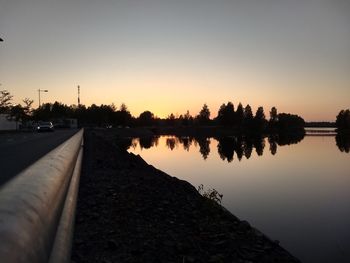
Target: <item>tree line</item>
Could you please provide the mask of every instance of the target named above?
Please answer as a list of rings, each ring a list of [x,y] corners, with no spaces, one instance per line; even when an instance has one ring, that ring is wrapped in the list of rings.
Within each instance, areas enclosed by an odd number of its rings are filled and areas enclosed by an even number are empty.
[[[164,121],[170,126],[184,126],[203,125],[208,126],[212,125],[226,127],[240,131],[247,132],[245,131],[266,132],[296,131],[304,128],[305,122],[303,118],[295,114],[283,113],[278,113],[276,107],[272,107],[269,113],[269,117],[267,120],[263,106],[259,106],[254,116],[251,106],[249,104],[244,107],[241,103],[239,103],[236,110],[232,102],[228,102],[227,104],[222,104],[219,109],[216,117],[212,119],[210,117],[211,113],[207,104],[204,104],[198,115],[194,117],[191,116],[188,111],[184,115],[180,115],[177,119],[172,113]]]
[[[207,104],[204,104],[198,114],[193,117],[188,111],[184,114],[176,116],[172,113],[163,119],[157,117],[150,111],[146,110],[136,117],[132,116],[124,102],[118,109],[114,104],[108,105],[103,104],[99,106],[93,103],[91,106],[79,105],[67,105],[59,102],[49,103],[45,103],[35,109],[32,108],[33,100],[26,98],[22,101],[23,104],[12,105],[12,95],[5,89],[0,92],[0,113],[7,113],[11,119],[24,122],[44,120],[53,121],[68,118],[74,118],[78,120],[80,126],[98,126],[102,127],[108,125],[127,127],[148,127],[167,126],[171,127],[188,126],[218,126],[227,127],[241,131],[254,131],[258,132],[271,131],[285,131],[293,129],[303,129],[305,122],[300,116],[286,113],[278,113],[276,107],[271,107],[268,120],[265,115],[264,108],[260,106],[257,110],[254,115],[249,104],[244,107],[240,102],[235,110],[233,102],[225,103],[221,105],[215,118],[211,118],[211,113]]]

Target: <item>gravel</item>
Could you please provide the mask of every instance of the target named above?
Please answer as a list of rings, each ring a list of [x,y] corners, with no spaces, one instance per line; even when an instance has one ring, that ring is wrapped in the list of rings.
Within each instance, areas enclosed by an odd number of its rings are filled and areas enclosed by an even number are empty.
[[[204,197],[189,183],[170,176],[148,164],[140,157],[126,151],[112,130],[85,130],[83,169],[80,186],[77,209],[75,229],[72,252],[72,262],[102,262],[106,263],[115,262],[244,262],[300,262],[275,242],[269,239],[263,234],[251,226],[248,222],[240,220],[217,203]]]

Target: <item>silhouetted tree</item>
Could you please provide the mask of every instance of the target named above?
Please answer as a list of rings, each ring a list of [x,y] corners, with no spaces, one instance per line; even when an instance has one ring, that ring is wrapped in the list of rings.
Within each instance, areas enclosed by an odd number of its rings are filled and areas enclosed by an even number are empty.
[[[277,128],[278,116],[276,107],[272,107],[270,111],[270,113],[269,126],[270,130],[275,130]]]
[[[247,104],[244,110],[244,118],[247,119],[253,119],[253,115],[251,107],[249,104]]]
[[[80,105],[75,105],[71,106],[72,116],[72,118],[76,118],[77,119],[80,126],[84,126],[88,121],[87,110],[85,105],[79,104]]]
[[[263,107],[259,106],[261,107],[258,107],[255,117],[255,119],[260,120],[265,120],[265,116]]]
[[[199,124],[206,125],[204,124],[209,124],[210,120],[210,111],[207,105],[208,104],[204,104],[201,110],[197,116],[196,119],[198,120]]]
[[[23,123],[30,119],[31,110],[31,106],[33,102],[33,101],[26,98],[23,101],[25,104],[24,108],[21,104],[13,105],[10,106],[8,112],[9,114],[8,119],[11,120],[13,120],[17,122],[20,121]]]
[[[145,111],[143,112],[139,115],[138,120],[139,125],[144,126],[150,126],[154,125],[154,114],[152,112],[148,111]]]
[[[9,113],[10,113],[8,117],[9,120],[12,120],[17,122],[21,120],[25,117],[25,113],[23,107],[19,104],[12,106]]]
[[[250,105],[249,104],[247,105],[246,106],[244,110],[244,115],[243,126],[247,129],[251,129],[253,124],[253,115],[252,110]]]
[[[166,121],[167,125],[171,126],[175,126],[176,119],[174,114],[172,113],[167,117]]]
[[[224,104],[221,105],[219,109],[217,119],[220,124],[225,126],[229,126],[233,125],[235,116],[234,107],[233,103],[232,102],[228,102],[226,105]]]
[[[113,115],[114,113],[113,108],[109,105],[103,105],[98,106],[94,104],[91,105],[91,106],[87,108],[87,113],[89,117],[89,120],[96,125],[104,127],[106,124],[111,124],[113,119]]]
[[[190,114],[188,110],[187,111],[185,115],[184,115],[182,119],[181,124],[185,126],[188,126],[193,124],[193,118]]]
[[[115,112],[114,115],[114,121],[117,125],[124,126],[130,126],[131,124],[132,116],[127,107],[126,104],[122,103],[120,107],[120,110]]]
[[[278,121],[278,116],[276,107],[272,107],[270,113],[270,122],[275,123]]]
[[[341,110],[337,116],[336,119],[336,127],[340,130],[349,130],[350,128],[350,110],[348,109],[346,110]]]
[[[298,131],[303,132],[304,130],[305,121],[300,116],[291,114],[284,113],[280,113],[279,115],[278,113],[278,119],[277,126],[279,130],[279,132],[287,132],[294,131],[292,132]]]
[[[239,103],[237,107],[236,114],[235,112],[236,126],[237,124],[240,128],[242,126],[244,118],[244,111],[243,107],[241,103]]]
[[[45,104],[41,104],[41,106],[34,110],[33,113],[33,119],[37,121],[41,120],[45,121],[50,120],[51,114],[51,104],[49,103],[43,103]]]
[[[24,103],[23,109],[25,114],[25,120],[27,120],[31,117],[32,113],[32,105],[34,101],[28,98],[24,98],[26,99],[23,99],[23,103]]]
[[[254,119],[254,127],[256,131],[260,132],[264,130],[265,130],[267,123],[267,121],[266,121],[263,107],[259,106],[257,110]]]
[[[220,107],[218,111],[218,115],[217,115],[216,119],[220,124],[224,125],[224,121],[225,123],[224,119],[226,107],[226,105],[224,102]]]
[[[69,115],[68,110],[69,109],[67,105],[65,105],[62,103],[56,101],[51,105],[50,106],[50,118],[53,119],[63,118]]]
[[[127,112],[128,112],[128,108],[125,103],[122,103],[120,107],[120,111]]]
[[[1,90],[0,93],[0,113],[4,113],[9,111],[12,104],[11,102],[13,97],[7,90]]]

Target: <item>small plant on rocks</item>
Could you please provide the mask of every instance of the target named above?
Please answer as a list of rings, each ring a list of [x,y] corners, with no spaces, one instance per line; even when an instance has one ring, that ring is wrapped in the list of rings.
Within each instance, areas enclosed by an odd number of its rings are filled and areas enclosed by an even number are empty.
[[[217,190],[213,188],[214,189],[209,189],[205,191],[204,188],[203,184],[202,184],[198,186],[198,192],[204,197],[208,198],[208,199],[213,201],[220,205],[221,205],[222,200],[223,196],[223,194],[220,194]]]

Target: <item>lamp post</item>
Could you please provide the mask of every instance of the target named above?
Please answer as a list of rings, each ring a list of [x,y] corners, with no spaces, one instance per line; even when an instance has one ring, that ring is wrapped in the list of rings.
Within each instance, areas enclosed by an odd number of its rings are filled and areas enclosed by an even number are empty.
[[[39,109],[41,106],[40,93],[43,92],[48,92],[48,90],[44,90],[38,89],[39,101]]]

